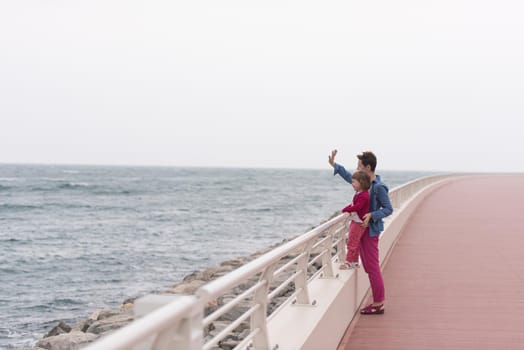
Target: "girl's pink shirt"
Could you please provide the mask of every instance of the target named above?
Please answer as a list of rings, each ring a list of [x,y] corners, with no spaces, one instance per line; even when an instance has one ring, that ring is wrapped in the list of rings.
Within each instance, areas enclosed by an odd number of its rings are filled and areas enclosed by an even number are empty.
[[[354,195],[352,204],[349,205],[342,209],[342,212],[345,213],[356,212],[360,219],[363,220],[364,215],[369,212],[370,202],[369,191],[364,191],[358,192]]]

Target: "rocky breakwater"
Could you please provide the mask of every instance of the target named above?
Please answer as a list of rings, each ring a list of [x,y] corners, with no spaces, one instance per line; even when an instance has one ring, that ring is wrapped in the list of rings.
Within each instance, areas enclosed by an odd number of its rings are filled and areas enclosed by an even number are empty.
[[[22,347],[15,350],[77,350],[112,332],[128,324],[134,320],[134,299],[127,299],[118,308],[98,310],[88,317],[72,325],[60,322],[44,337],[36,343],[34,347]],[[194,294],[199,287],[236,269],[288,240],[284,241],[250,256],[228,260],[218,266],[210,267],[202,271],[192,273],[169,289],[156,294]],[[209,325],[204,331],[206,341],[211,339],[215,336],[224,328],[250,308],[251,301],[247,299]],[[249,288],[258,281],[258,276],[243,283],[219,298],[208,306],[205,311],[207,315],[234,298]],[[216,346],[213,350],[231,350],[249,333],[249,319],[238,326],[230,335]],[[279,306],[294,290],[293,283],[279,293],[268,306],[269,314]],[[283,264],[297,256],[292,253],[279,263]],[[273,282],[276,286],[285,280],[285,276]],[[319,266],[312,266],[310,273],[314,273]],[[332,216],[337,216],[338,212]]]

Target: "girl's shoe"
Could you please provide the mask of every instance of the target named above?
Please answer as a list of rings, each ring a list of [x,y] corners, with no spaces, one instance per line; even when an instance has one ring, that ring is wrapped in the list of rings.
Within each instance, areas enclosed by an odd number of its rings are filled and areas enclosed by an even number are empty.
[[[365,315],[384,314],[385,311],[384,304],[376,305],[371,304],[360,310],[361,315],[362,314]]]
[[[345,262],[339,266],[339,269],[343,270],[354,269],[359,267],[359,266],[358,262]]]

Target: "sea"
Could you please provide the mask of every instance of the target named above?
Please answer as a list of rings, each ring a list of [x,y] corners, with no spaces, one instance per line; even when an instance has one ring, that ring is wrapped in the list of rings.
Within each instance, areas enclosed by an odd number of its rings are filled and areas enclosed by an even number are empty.
[[[350,202],[353,195],[352,187],[338,176],[333,176],[333,170],[326,163],[326,169],[262,169],[117,166],[0,164],[0,349],[8,350],[33,345],[60,321],[72,324],[87,317],[96,310],[120,306],[124,300],[167,289],[187,275],[230,259],[248,255],[306,232],[328,218]],[[429,172],[397,171],[384,171],[379,173],[390,189],[419,177],[433,174]]]

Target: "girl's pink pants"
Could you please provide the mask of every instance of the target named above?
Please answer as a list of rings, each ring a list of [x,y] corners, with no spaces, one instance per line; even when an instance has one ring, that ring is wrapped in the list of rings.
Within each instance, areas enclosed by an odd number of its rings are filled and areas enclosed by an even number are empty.
[[[350,263],[358,263],[359,257],[359,246],[361,239],[364,234],[368,235],[368,229],[362,227],[360,223],[356,223],[355,221],[351,221],[349,231],[347,243],[347,248],[346,261]]]

